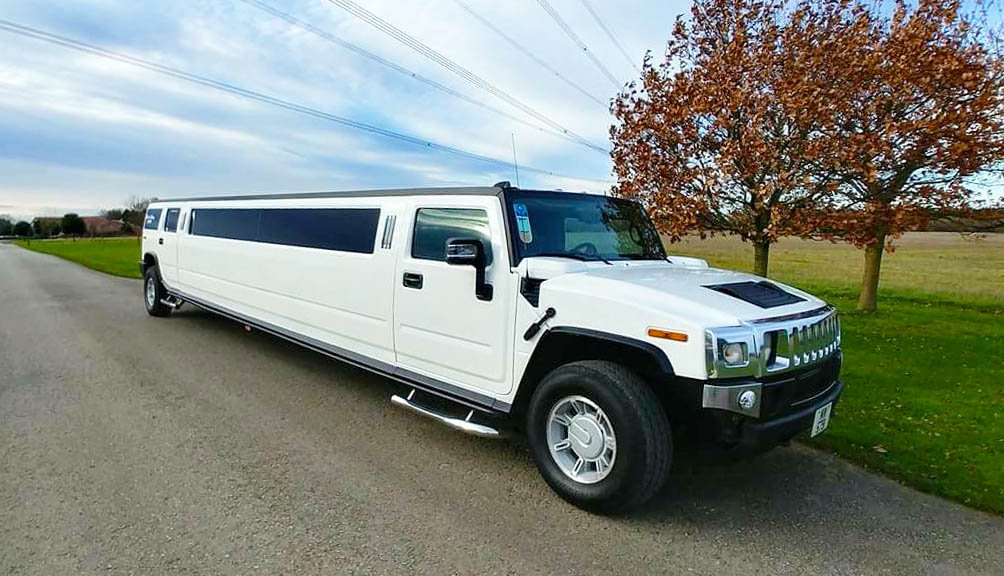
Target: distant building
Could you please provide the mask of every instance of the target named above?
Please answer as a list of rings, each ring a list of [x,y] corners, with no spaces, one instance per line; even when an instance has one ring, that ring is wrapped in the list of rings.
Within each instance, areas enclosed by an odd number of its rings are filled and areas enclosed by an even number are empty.
[[[118,220],[110,220],[102,216],[91,216],[87,217],[82,217],[85,223],[89,235],[94,236],[106,236],[119,234],[122,229],[122,221]]]

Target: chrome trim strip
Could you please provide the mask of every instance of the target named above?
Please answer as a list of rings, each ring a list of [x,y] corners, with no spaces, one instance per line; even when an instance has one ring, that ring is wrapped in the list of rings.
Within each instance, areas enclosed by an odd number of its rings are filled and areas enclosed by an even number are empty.
[[[254,319],[243,314],[189,295],[179,290],[168,289],[168,294],[178,299],[189,302],[209,311],[247,325],[336,359],[370,371],[408,385],[482,411],[508,413],[512,408],[510,404],[495,399],[489,396],[461,388],[452,384],[421,375],[408,370],[286,329],[264,321]]]
[[[837,385],[838,380],[836,379],[821,392],[811,397],[791,403],[791,406],[794,407],[813,402],[819,398],[831,392],[833,388]]]
[[[833,306],[827,305],[811,310],[781,316],[766,318],[750,321],[751,324],[755,324],[781,322],[811,317],[824,314],[835,310]]]
[[[392,214],[385,215],[384,227],[381,242],[381,249],[389,249],[391,248],[394,229],[396,222],[396,215]]]
[[[762,392],[762,385],[758,383],[749,383],[729,386],[722,386],[707,384],[703,386],[702,408],[714,408],[734,412],[753,417],[759,417],[761,408]],[[738,402],[738,395],[748,390],[754,391],[756,398],[754,406],[749,409],[743,409]]]

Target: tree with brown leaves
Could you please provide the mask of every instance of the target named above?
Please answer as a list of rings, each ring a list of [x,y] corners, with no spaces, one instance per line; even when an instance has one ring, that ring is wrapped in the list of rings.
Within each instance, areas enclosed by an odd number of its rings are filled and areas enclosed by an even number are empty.
[[[614,193],[645,201],[659,229],[676,242],[689,233],[734,233],[754,246],[754,272],[766,277],[770,245],[782,235],[805,235],[814,231],[803,213],[812,210],[834,191],[837,184],[817,170],[828,143],[824,129],[833,122],[836,102],[842,97],[843,78],[827,74],[833,60],[846,52],[840,44],[838,29],[846,24],[841,3],[805,1],[791,8],[784,0],[697,0],[690,21],[678,19],[661,64],[646,58],[639,86],[633,83],[613,102],[612,113],[619,122],[611,127],[614,167],[618,180]]]
[[[834,122],[824,128],[829,143],[820,159],[820,171],[828,180],[840,182],[838,200],[816,215],[816,229],[825,237],[845,240],[865,249],[865,266],[858,306],[862,310],[875,310],[882,255],[893,239],[905,231],[923,228],[931,217],[939,213],[964,211],[972,205],[976,193],[964,181],[1000,163],[1004,157],[1004,72],[997,51],[988,47],[986,23],[976,15],[964,15],[958,0],[919,0],[915,7],[897,1],[891,16],[883,15],[882,6],[858,4],[848,9],[841,43],[854,57],[834,61],[830,72],[846,79]]]

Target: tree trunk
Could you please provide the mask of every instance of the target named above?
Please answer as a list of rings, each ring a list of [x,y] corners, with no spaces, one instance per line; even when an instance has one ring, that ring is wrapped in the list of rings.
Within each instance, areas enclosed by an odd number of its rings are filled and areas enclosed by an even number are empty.
[[[879,234],[876,238],[876,242],[865,249],[865,264],[861,289],[858,302],[857,309],[861,311],[875,311],[877,306],[877,295],[882,257],[884,252],[885,234]]]
[[[767,277],[768,273],[768,266],[770,243],[767,239],[762,240],[754,240],[754,274],[764,277]]]

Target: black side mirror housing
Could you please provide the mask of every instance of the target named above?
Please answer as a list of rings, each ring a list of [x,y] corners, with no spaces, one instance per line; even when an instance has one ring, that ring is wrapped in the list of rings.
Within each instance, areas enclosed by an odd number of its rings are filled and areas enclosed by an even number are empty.
[[[493,286],[487,283],[485,279],[485,271],[487,267],[486,249],[482,240],[474,238],[449,238],[445,244],[446,262],[451,265],[464,266],[474,266],[476,274],[475,292],[478,300],[491,301],[493,296]]]

